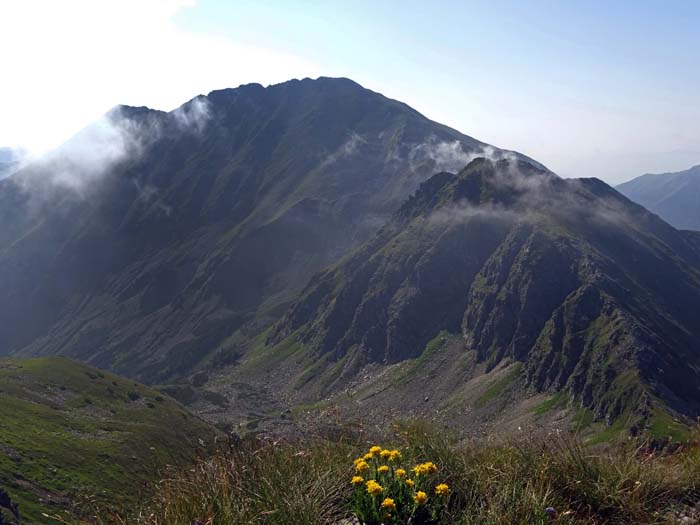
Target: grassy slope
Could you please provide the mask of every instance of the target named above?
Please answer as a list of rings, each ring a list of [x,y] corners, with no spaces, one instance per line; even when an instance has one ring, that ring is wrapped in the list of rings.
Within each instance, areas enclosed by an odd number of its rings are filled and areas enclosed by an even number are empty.
[[[55,513],[70,507],[78,500],[82,511],[88,498],[117,508],[134,505],[145,496],[145,482],[151,481],[166,464],[183,464],[194,459],[203,448],[199,440],[211,446],[215,434],[211,427],[189,413],[173,400],[135,382],[62,358],[41,358],[28,360],[0,360],[0,487],[5,488],[20,505],[23,517],[28,522],[45,522],[41,512]]]

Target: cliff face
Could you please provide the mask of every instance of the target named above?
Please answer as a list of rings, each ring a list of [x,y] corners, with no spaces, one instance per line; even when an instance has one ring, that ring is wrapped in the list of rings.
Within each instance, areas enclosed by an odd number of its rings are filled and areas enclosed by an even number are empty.
[[[418,356],[439,331],[461,332],[466,351],[473,351],[488,371],[505,360],[523,363],[527,384],[539,391],[566,391],[601,417],[614,418],[627,408],[643,411],[651,396],[692,417],[700,413],[700,342],[700,251],[692,235],[677,231],[596,179],[563,180],[524,161],[476,159],[458,174],[440,173],[424,183],[375,237],[335,266],[317,275],[269,337],[272,344],[293,336],[319,355],[330,353],[337,360],[349,355],[356,362],[395,362]]]

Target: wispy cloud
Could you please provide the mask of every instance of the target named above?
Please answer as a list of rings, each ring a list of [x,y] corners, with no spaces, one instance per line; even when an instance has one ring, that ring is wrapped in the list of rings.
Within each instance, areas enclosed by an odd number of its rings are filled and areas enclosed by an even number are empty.
[[[136,163],[149,148],[166,134],[186,134],[199,135],[204,131],[212,116],[208,100],[204,97],[197,97],[174,111],[166,113],[140,108],[117,107],[88,126],[59,147],[45,154],[33,156],[26,169],[18,172],[12,177],[16,184],[36,200],[45,201],[53,199],[55,190],[67,191],[75,197],[84,198],[122,163]],[[155,203],[165,211],[169,207],[155,196],[156,188],[143,181],[134,181],[141,201]]]
[[[475,203],[465,199],[443,206],[431,213],[427,219],[432,224],[459,223],[470,221],[475,218],[484,218],[502,220],[513,222],[537,222],[550,217],[565,224],[569,222],[578,226],[590,222],[609,226],[624,224],[634,227],[639,219],[632,216],[633,212],[614,192],[606,193],[602,182],[591,179],[561,179],[550,172],[539,170],[535,165],[527,167],[522,162],[510,155],[505,158],[488,160],[497,164],[495,171],[488,176],[485,181],[494,191],[489,193],[489,200]],[[502,200],[495,196],[503,196]]]
[[[356,153],[360,146],[367,143],[367,139],[355,132],[351,132],[347,140],[336,150],[324,158],[318,167],[322,169],[334,164],[343,159],[351,156]]]

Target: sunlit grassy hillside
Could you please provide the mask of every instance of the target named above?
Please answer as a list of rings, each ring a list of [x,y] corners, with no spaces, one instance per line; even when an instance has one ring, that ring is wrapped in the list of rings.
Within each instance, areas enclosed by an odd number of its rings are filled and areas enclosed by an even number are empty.
[[[140,384],[64,358],[41,358],[26,360],[0,360],[0,488],[5,489],[19,506],[23,523],[50,523],[42,513],[65,515],[67,510],[87,515],[93,505],[121,508],[135,506],[149,496],[153,481],[159,479],[161,469],[169,464],[185,466],[213,446],[215,431],[172,399]]]

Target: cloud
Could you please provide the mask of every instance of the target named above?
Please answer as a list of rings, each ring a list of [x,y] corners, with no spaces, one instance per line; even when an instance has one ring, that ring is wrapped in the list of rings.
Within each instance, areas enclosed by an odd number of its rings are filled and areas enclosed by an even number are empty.
[[[177,126],[182,130],[199,134],[203,132],[212,115],[209,100],[203,96],[199,96],[170,113]]]
[[[481,218],[511,221],[515,222],[523,219],[523,216],[510,209],[489,203],[480,205],[472,205],[468,201],[464,200],[451,205],[442,207],[434,211],[428,218],[429,223],[438,225],[443,224],[450,224],[467,222],[475,218]]]
[[[210,102],[204,97],[197,97],[171,112],[167,113],[140,108],[118,106],[83,129],[59,147],[46,153],[32,156],[26,169],[17,173],[13,179],[23,190],[44,201],[55,198],[55,190],[67,190],[74,196],[85,198],[90,191],[121,163],[138,161],[147,149],[166,134],[175,135],[188,134],[199,135],[204,131],[211,118]],[[142,182],[135,182],[140,201],[154,203],[169,215],[169,207],[155,196],[156,188]]]
[[[535,223],[552,216],[563,224],[569,223],[579,225],[591,222],[605,226],[616,226],[625,224],[635,229],[639,221],[623,199],[611,190],[606,190],[603,182],[592,179],[563,179],[533,164],[527,167],[525,162],[506,152],[500,160],[501,153],[497,151],[489,160],[497,163],[495,171],[485,180],[492,189],[487,201],[475,203],[463,199],[434,210],[427,218],[428,224],[435,225],[467,222],[477,218],[509,221],[514,223],[523,222]]]
[[[477,155],[473,152],[465,152],[461,143],[457,139],[451,142],[439,141],[435,136],[431,136],[426,142],[415,145],[410,151],[409,156],[409,161],[411,165],[415,167],[428,161],[432,162],[432,168],[435,172],[439,171],[458,172],[473,160]]]
[[[367,140],[355,132],[352,132],[346,141],[335,151],[326,157],[321,163],[319,167],[322,169],[354,154],[361,145],[367,143]]]
[[[320,70],[316,65],[283,51],[239,44],[227,38],[185,31],[176,24],[174,16],[196,4],[190,0],[48,0],[0,1],[0,48],[9,51],[3,54],[0,90],[0,146],[24,145],[34,152],[44,152],[58,145],[117,104],[125,104],[171,110],[196,95],[253,81],[265,84],[278,82],[301,76],[319,76]]]
[[[519,156],[514,152],[500,149],[487,145],[476,148],[465,148],[464,144],[458,140],[448,141],[442,141],[433,135],[427,140],[411,147],[408,154],[408,162],[413,171],[424,171],[426,166],[434,172],[444,171],[456,174],[476,158],[486,158],[493,161],[507,159],[513,161],[514,166]],[[533,165],[542,168],[540,164],[533,161]]]

